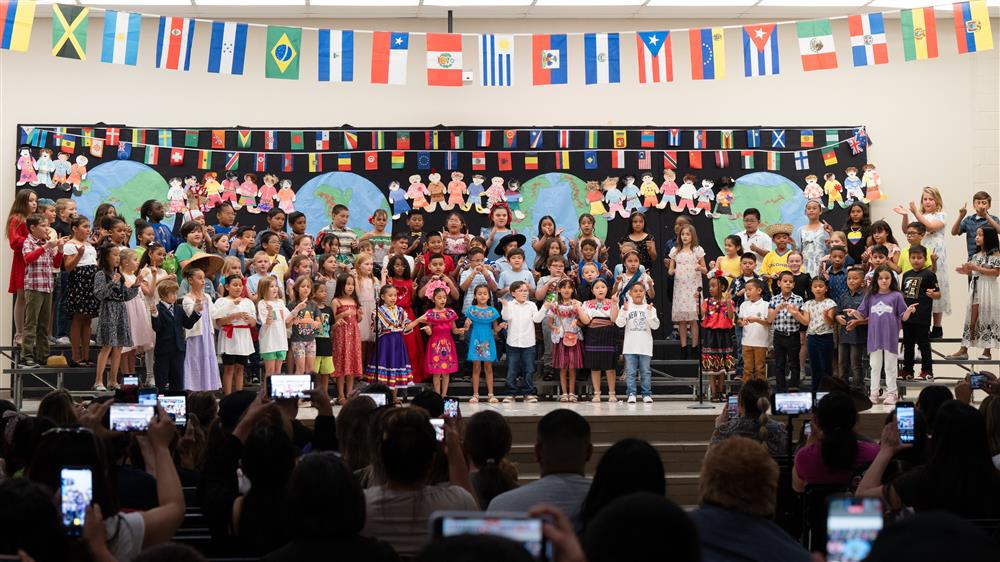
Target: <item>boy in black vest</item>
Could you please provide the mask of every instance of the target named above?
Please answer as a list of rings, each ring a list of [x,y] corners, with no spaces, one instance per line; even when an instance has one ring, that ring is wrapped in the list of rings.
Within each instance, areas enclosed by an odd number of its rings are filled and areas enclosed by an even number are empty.
[[[160,283],[157,288],[161,302],[151,309],[152,325],[156,334],[154,372],[155,383],[159,393],[166,390],[179,391],[184,389],[184,376],[183,369],[186,351],[186,339],[184,330],[193,328],[200,319],[200,313],[194,310],[190,316],[185,315],[181,302],[176,301],[179,287],[175,281],[169,279]]]

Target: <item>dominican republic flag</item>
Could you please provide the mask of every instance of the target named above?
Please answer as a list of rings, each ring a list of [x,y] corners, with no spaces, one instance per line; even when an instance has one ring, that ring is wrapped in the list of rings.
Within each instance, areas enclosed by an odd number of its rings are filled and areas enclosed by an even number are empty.
[[[669,31],[654,31],[650,32],[636,32],[639,79],[639,83],[656,83],[673,81],[672,58],[672,51]]]
[[[584,38],[585,62],[585,79],[587,84],[620,83],[620,39],[618,33],[585,33]]]
[[[373,37],[371,73],[371,82],[375,84],[390,84],[401,85],[407,82],[408,32],[374,32]]]
[[[319,81],[342,82],[352,82],[354,74],[354,32],[350,30],[339,30],[319,29],[318,34],[319,45],[318,50],[319,59],[318,74]]]
[[[880,12],[866,14],[849,16],[848,21],[852,50],[854,67],[888,63],[888,53],[883,16]]]
[[[533,85],[540,85],[567,84],[568,76],[567,40],[565,34],[552,35],[546,34],[539,35],[532,35],[532,60],[531,65],[532,69]]]
[[[243,75],[244,66],[248,29],[248,25],[244,23],[226,22],[212,22],[212,29],[209,54],[208,72],[233,75]]]
[[[507,35],[484,34],[479,36],[481,86],[512,86],[513,79],[514,35]]]
[[[137,65],[137,59],[141,21],[140,13],[119,12],[114,10],[105,11],[101,61],[105,63],[132,65]]]
[[[156,68],[188,71],[190,67],[190,57],[195,27],[195,19],[188,18],[161,16],[159,22],[156,52]]]
[[[747,26],[743,28],[744,64],[745,77],[779,75],[779,50],[776,23]]]
[[[462,38],[461,34],[436,33],[427,33],[426,38],[426,47],[427,75],[428,85],[435,86],[462,86],[462,81],[463,58],[462,53]]]

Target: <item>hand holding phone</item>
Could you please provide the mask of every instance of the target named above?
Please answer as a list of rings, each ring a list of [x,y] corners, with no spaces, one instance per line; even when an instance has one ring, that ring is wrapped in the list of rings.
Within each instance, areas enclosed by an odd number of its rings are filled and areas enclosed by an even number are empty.
[[[433,418],[430,420],[435,432],[435,437],[438,442],[444,442],[445,432],[444,426],[445,424],[445,420],[440,418]]]
[[[727,414],[730,419],[736,418],[738,414],[738,395],[730,395],[727,399]]]
[[[911,402],[901,402],[896,404],[895,413],[900,442],[902,444],[913,444],[915,437],[915,417],[914,404]]]
[[[846,495],[835,495],[828,499],[827,534],[827,562],[859,562],[865,559],[871,551],[871,547],[883,526],[883,513],[881,500],[877,498],[865,498]]]
[[[459,401],[454,398],[444,398],[444,412],[442,417],[445,419],[456,419],[460,418],[460,412]]]
[[[62,520],[67,536],[78,537],[82,535],[87,507],[91,504],[93,497],[93,487],[92,472],[89,467],[62,467],[60,475],[61,484],[60,488]]]

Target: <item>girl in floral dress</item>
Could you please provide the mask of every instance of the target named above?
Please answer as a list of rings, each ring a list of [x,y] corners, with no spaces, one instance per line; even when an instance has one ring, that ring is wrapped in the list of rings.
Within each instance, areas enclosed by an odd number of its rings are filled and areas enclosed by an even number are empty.
[[[411,319],[416,318],[412,305],[415,294],[415,288],[413,282],[410,278],[410,271],[409,264],[402,255],[391,255],[387,263],[387,282],[396,288],[397,292],[396,304],[404,310]],[[423,382],[427,377],[424,366],[424,343],[419,331],[410,331],[404,334],[404,339],[411,366],[413,379],[415,383]]]
[[[334,375],[337,385],[338,397],[350,395],[353,387],[355,377],[359,377],[363,374],[360,331],[361,311],[355,288],[357,283],[354,277],[343,272],[337,279],[331,307],[334,311],[334,318],[332,332],[335,371]]]
[[[822,209],[822,202],[817,199],[811,199],[806,203],[805,212],[809,223],[800,227],[794,233],[793,240],[796,248],[803,254],[803,270],[812,277],[820,275],[820,263],[826,251],[826,241],[829,236],[825,224],[820,221],[820,216]]]
[[[373,319],[377,303],[377,298],[381,285],[378,280],[373,274],[373,256],[368,253],[359,253],[354,263],[354,274],[356,278],[356,293],[361,312],[360,334],[362,343],[363,359],[367,360],[371,355],[374,346],[375,338],[372,328]]]
[[[429,336],[425,358],[426,372],[433,377],[432,383],[434,391],[443,396],[447,395],[450,374],[458,371],[458,357],[452,333],[465,334],[465,328],[457,328],[455,322],[458,317],[454,311],[446,307],[448,299],[448,290],[438,287],[432,294],[434,308],[426,313],[418,320],[426,324],[423,329]]]
[[[404,310],[396,305],[397,297],[396,287],[386,284],[380,289],[379,298],[383,304],[377,308],[374,319],[374,327],[378,337],[375,353],[365,369],[365,375],[370,381],[385,384],[393,391],[394,401],[397,389],[409,387],[413,384],[411,367],[403,338],[404,333],[413,329],[417,322],[410,322]]]
[[[492,363],[497,359],[494,328],[500,316],[499,312],[489,304],[491,296],[489,286],[481,283],[474,288],[473,304],[463,311],[466,318],[465,325],[467,331],[471,326],[467,358],[473,365],[472,378],[473,394],[469,404],[475,404],[479,402],[478,390],[479,386],[480,370],[485,371],[489,404],[495,404],[500,401],[494,396],[494,389]]]
[[[674,278],[674,288],[672,300],[672,319],[678,326],[683,358],[689,358],[693,352],[687,349],[687,329],[691,330],[691,349],[698,348],[699,328],[697,322],[698,295],[696,290],[702,286],[702,276],[707,270],[704,259],[705,252],[698,244],[697,235],[692,225],[686,223],[679,232],[677,245],[670,250],[668,274]]]

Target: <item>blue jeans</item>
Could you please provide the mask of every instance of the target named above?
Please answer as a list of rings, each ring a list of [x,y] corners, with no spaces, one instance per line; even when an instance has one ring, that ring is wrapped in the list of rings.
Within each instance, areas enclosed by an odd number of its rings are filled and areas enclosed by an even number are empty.
[[[507,346],[506,350],[507,358],[507,374],[506,379],[508,395],[513,396],[535,394],[536,390],[533,385],[533,375],[535,368],[535,346],[524,348]]]
[[[739,378],[743,376],[744,364],[742,350],[742,327],[737,324],[734,328],[734,335],[733,348],[736,355],[736,360],[734,378]]]
[[[650,363],[651,357],[646,355],[624,354],[627,395],[636,395],[635,381],[637,370],[640,378],[642,396],[651,396],[651,376]]]
[[[807,335],[807,348],[811,372],[812,386],[812,391],[816,392],[823,377],[832,375],[833,347],[833,334],[824,334],[820,335]]]

